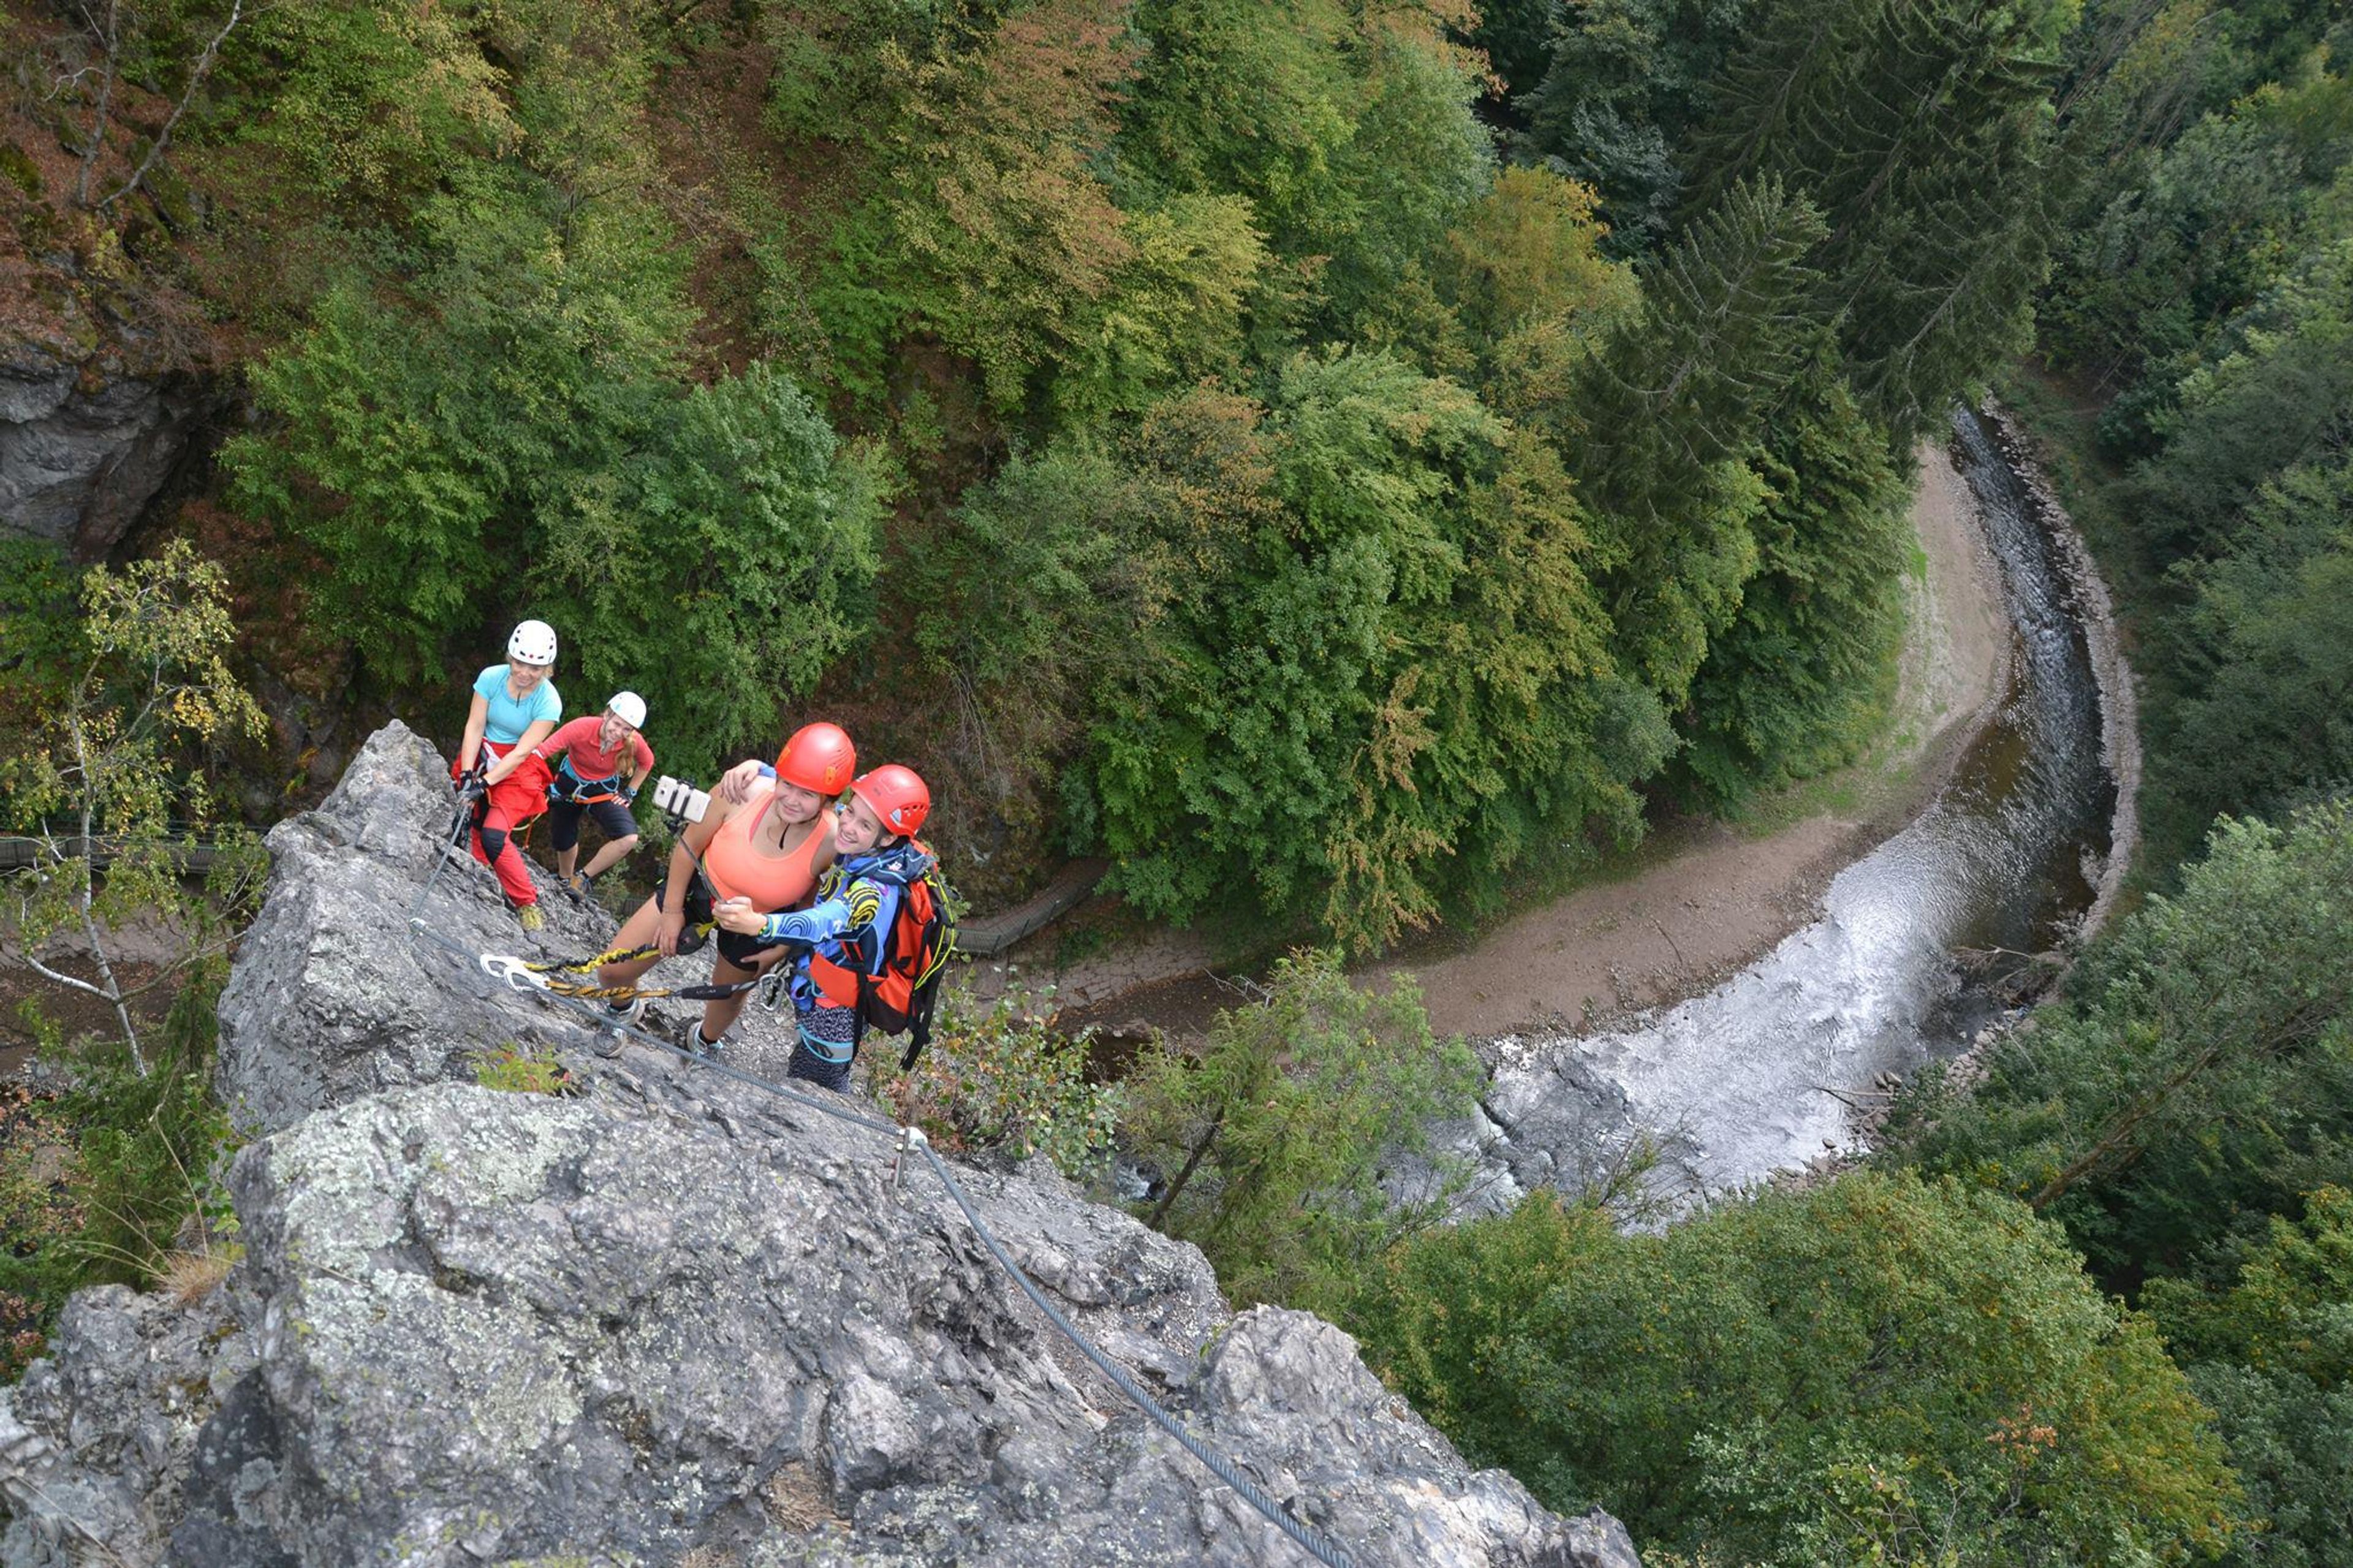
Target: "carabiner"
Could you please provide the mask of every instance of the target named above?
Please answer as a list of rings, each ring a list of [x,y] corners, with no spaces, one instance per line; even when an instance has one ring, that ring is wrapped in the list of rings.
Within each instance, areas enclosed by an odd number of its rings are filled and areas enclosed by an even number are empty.
[[[544,991],[546,987],[539,975],[531,970],[528,961],[508,955],[482,954],[478,961],[481,969],[493,978],[501,981],[512,989],[520,991]]]

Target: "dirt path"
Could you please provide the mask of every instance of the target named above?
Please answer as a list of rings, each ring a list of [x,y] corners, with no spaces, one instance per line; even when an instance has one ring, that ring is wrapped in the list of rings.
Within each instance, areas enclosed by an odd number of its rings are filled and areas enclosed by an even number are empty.
[[[1921,479],[1911,512],[1926,567],[1914,581],[1903,676],[1888,741],[1833,778],[1800,787],[1801,796],[1835,804],[1761,834],[1718,822],[1677,825],[1637,873],[1518,914],[1455,955],[1403,965],[1419,975],[1437,1030],[1485,1037],[1538,1027],[1586,1027],[1604,1016],[1680,999],[1743,967],[1814,917],[1830,878],[1908,822],[1935,793],[1967,739],[2006,687],[2011,634],[1991,561],[1973,518],[1973,500],[1941,444],[1924,443],[1918,454]]]
[[[1831,876],[1902,826],[1933,796],[1976,728],[2008,688],[2012,632],[1968,490],[1941,443],[1923,442],[1912,518],[1926,565],[1911,581],[1907,635],[1894,718],[1886,739],[1859,763],[1770,803],[1757,815],[1770,828],[1701,821],[1672,824],[1656,832],[1627,874],[1519,913],[1450,953],[1443,935],[1376,973],[1402,968],[1419,976],[1437,1030],[1482,1037],[1540,1027],[1583,1027],[1604,1017],[1694,994],[1752,961],[1813,917]],[[1051,982],[1074,1017],[1120,1029],[1135,1019],[1180,1032],[1198,1028],[1238,994],[1209,975],[1215,950],[1198,932],[1147,928],[1085,956],[1071,957],[1071,934],[1048,931],[1008,957],[1031,982]],[[999,984],[1003,965],[983,965],[976,978],[985,991]]]
[[[69,1040],[88,1033],[115,1037],[119,1024],[110,1004],[47,981],[25,962],[18,931],[11,924],[0,921],[0,1085],[23,1077],[38,1049],[39,1037],[20,1010],[27,1000],[37,1003],[44,1016]],[[183,946],[167,927],[142,916],[120,928],[107,927],[109,955],[121,984],[132,990],[152,979],[161,965],[177,959]],[[59,971],[96,984],[99,978],[86,942],[71,929],[55,934],[34,952],[42,962]],[[138,995],[129,1005],[143,1039],[168,1014],[174,992],[168,985]]]

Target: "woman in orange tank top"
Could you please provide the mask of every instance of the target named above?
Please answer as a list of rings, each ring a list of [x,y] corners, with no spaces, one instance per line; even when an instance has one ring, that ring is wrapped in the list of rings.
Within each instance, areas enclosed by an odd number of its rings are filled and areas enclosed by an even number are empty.
[[[702,945],[714,902],[744,898],[755,909],[775,913],[805,905],[834,856],[831,813],[825,809],[854,773],[854,748],[839,727],[820,722],[797,731],[778,756],[776,782],[756,786],[739,803],[715,795],[702,822],[688,825],[670,858],[665,886],[629,917],[614,941],[617,949],[653,944],[659,956],[606,965],[598,971],[599,984],[628,985],[662,957],[696,951]],[[712,982],[723,985],[753,979],[774,964],[787,950],[728,931],[718,932]],[[688,1025],[681,1044],[697,1054],[713,1052],[749,999],[745,992],[705,1004],[700,1023]],[[635,1019],[642,1004],[613,1009],[618,1018]]]

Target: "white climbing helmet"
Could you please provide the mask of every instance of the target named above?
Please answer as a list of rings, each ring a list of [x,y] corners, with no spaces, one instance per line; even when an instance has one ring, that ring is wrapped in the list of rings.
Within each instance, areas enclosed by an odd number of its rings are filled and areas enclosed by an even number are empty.
[[[547,666],[555,663],[558,648],[557,636],[553,627],[543,621],[528,619],[517,625],[511,636],[507,650],[509,658],[527,664]]]
[[[642,729],[647,716],[647,706],[643,698],[630,690],[616,693],[607,703],[607,710],[636,729]]]

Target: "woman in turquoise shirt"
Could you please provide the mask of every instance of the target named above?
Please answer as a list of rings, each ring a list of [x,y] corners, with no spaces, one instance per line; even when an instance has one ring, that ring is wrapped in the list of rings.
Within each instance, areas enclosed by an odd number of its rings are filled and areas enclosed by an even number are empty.
[[[506,663],[485,668],[475,680],[470,717],[452,772],[453,782],[461,782],[480,756],[488,753],[481,794],[475,805],[470,847],[474,858],[491,867],[525,931],[538,931],[543,923],[528,865],[511,836],[544,807],[550,772],[533,750],[553,731],[562,716],[561,699],[550,677],[557,653],[556,634],[545,622],[526,619],[511,635]]]

